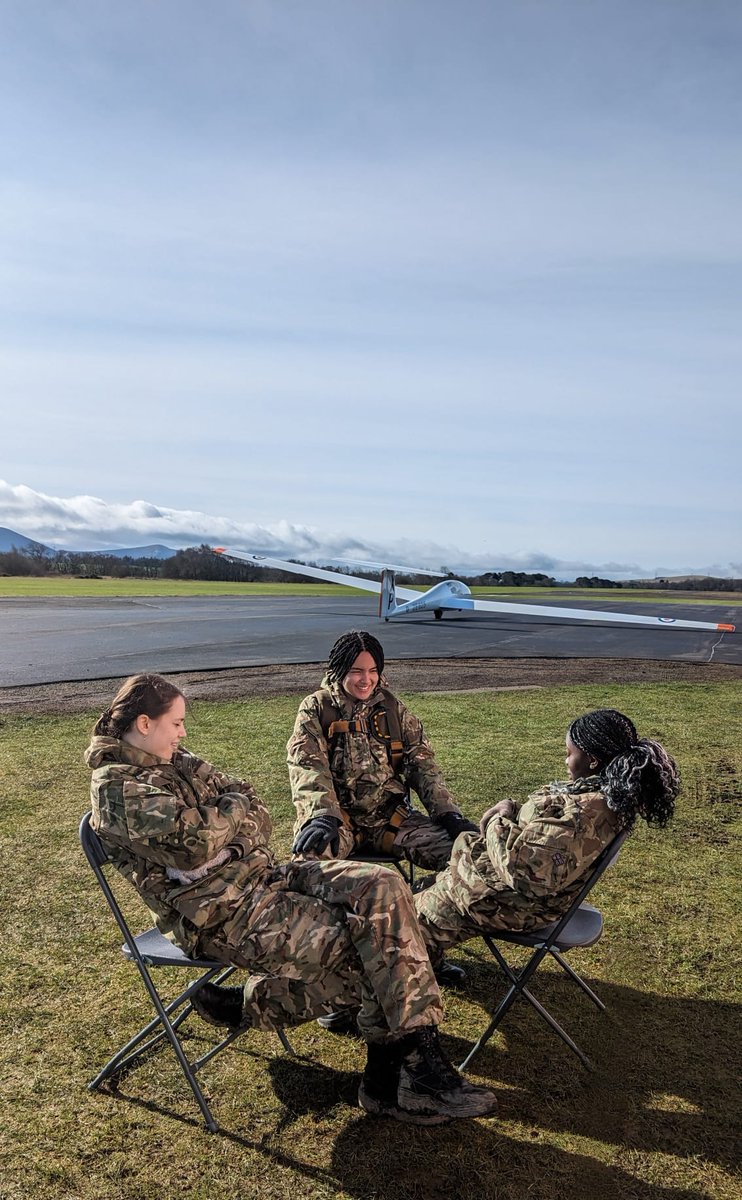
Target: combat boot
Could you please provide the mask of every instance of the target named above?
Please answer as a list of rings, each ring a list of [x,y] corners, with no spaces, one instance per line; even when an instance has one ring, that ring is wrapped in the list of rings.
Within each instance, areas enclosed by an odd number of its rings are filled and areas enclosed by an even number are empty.
[[[248,1021],[243,1014],[243,991],[241,987],[221,986],[208,982],[190,997],[191,1005],[201,1019],[210,1024],[218,1026],[226,1026],[233,1029],[238,1029],[247,1025]]]
[[[447,1123],[449,1118],[439,1113],[410,1112],[399,1106],[398,1095],[402,1057],[402,1041],[379,1043],[367,1043],[367,1061],[359,1089],[358,1105],[368,1113],[385,1116],[409,1123],[431,1125]]]
[[[407,1113],[435,1114],[451,1119],[493,1115],[497,1109],[496,1095],[488,1089],[471,1084],[452,1066],[442,1051],[436,1026],[426,1026],[407,1035],[397,1043],[402,1053],[397,1101],[400,1109]]]
[[[451,961],[446,959],[442,959],[437,966],[433,967],[436,980],[440,985],[457,988],[462,988],[466,986],[467,982],[467,975],[464,969]]]
[[[358,1006],[348,1008],[341,1008],[317,1018],[317,1023],[325,1030],[339,1035],[360,1036],[357,1021],[360,1010]]]

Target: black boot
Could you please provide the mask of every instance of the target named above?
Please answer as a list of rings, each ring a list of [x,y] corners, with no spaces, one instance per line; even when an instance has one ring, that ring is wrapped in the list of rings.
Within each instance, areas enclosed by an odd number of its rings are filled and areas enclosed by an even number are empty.
[[[237,1029],[247,1025],[247,1021],[243,1015],[243,989],[239,987],[228,987],[207,983],[191,996],[190,1001],[193,1008],[202,1019],[209,1024]]]
[[[359,1089],[358,1101],[361,1108],[372,1114],[387,1116],[410,1123],[429,1125],[447,1123],[448,1117],[436,1113],[410,1112],[399,1107],[398,1095],[402,1054],[402,1040],[392,1042],[367,1044],[367,1061]]]
[[[451,987],[458,988],[465,987],[467,982],[467,975],[463,968],[446,959],[442,959],[434,969],[435,978],[439,984]]]
[[[317,1018],[317,1023],[324,1029],[335,1034],[341,1035],[360,1036],[357,1023],[357,1018],[360,1012],[358,1007],[342,1008]]]
[[[402,1052],[398,1093],[398,1107],[409,1114],[437,1115],[447,1119],[493,1115],[497,1110],[496,1096],[488,1089],[471,1084],[461,1076],[444,1055],[440,1043],[436,1026],[427,1026],[407,1035],[398,1043]]]

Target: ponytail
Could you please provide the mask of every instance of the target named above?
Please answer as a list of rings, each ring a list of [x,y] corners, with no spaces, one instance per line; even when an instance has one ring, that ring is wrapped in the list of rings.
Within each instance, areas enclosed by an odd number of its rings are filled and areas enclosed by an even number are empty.
[[[639,739],[634,724],[626,715],[611,709],[597,709],[576,719],[569,728],[568,737],[575,746],[597,759],[606,802],[617,815],[622,826],[630,826],[639,815],[649,823],[664,827],[674,814],[674,803],[680,789],[679,773],[675,762],[660,743],[649,739]]]

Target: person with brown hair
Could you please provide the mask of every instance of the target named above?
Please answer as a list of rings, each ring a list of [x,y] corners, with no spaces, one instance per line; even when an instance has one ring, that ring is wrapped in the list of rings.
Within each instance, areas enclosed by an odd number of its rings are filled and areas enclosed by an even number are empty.
[[[276,866],[268,846],[272,820],[250,783],[224,773],[179,746],[185,735],[185,700],[179,688],[159,675],[141,674],[127,679],[95,726],[85,757],[91,771],[92,824],[117,868],[132,883],[156,917],[157,926],[191,956],[204,956],[250,971],[244,989],[206,984],[192,1000],[197,1012],[211,1023],[268,1029],[303,1022],[343,1006],[361,1006],[357,1025],[367,1044],[367,1058],[358,1103],[367,1111],[414,1123],[438,1124],[452,1119],[493,1114],[497,1104],[492,1092],[466,1082],[445,1058],[437,1035],[443,1006],[406,885],[396,873],[375,865],[311,859]]]

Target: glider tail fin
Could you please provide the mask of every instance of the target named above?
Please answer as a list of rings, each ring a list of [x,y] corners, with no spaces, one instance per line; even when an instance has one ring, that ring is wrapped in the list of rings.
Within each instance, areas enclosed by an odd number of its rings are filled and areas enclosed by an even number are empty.
[[[379,597],[379,618],[386,621],[397,606],[395,586],[395,573],[393,570],[383,569],[381,579],[381,589]]]

